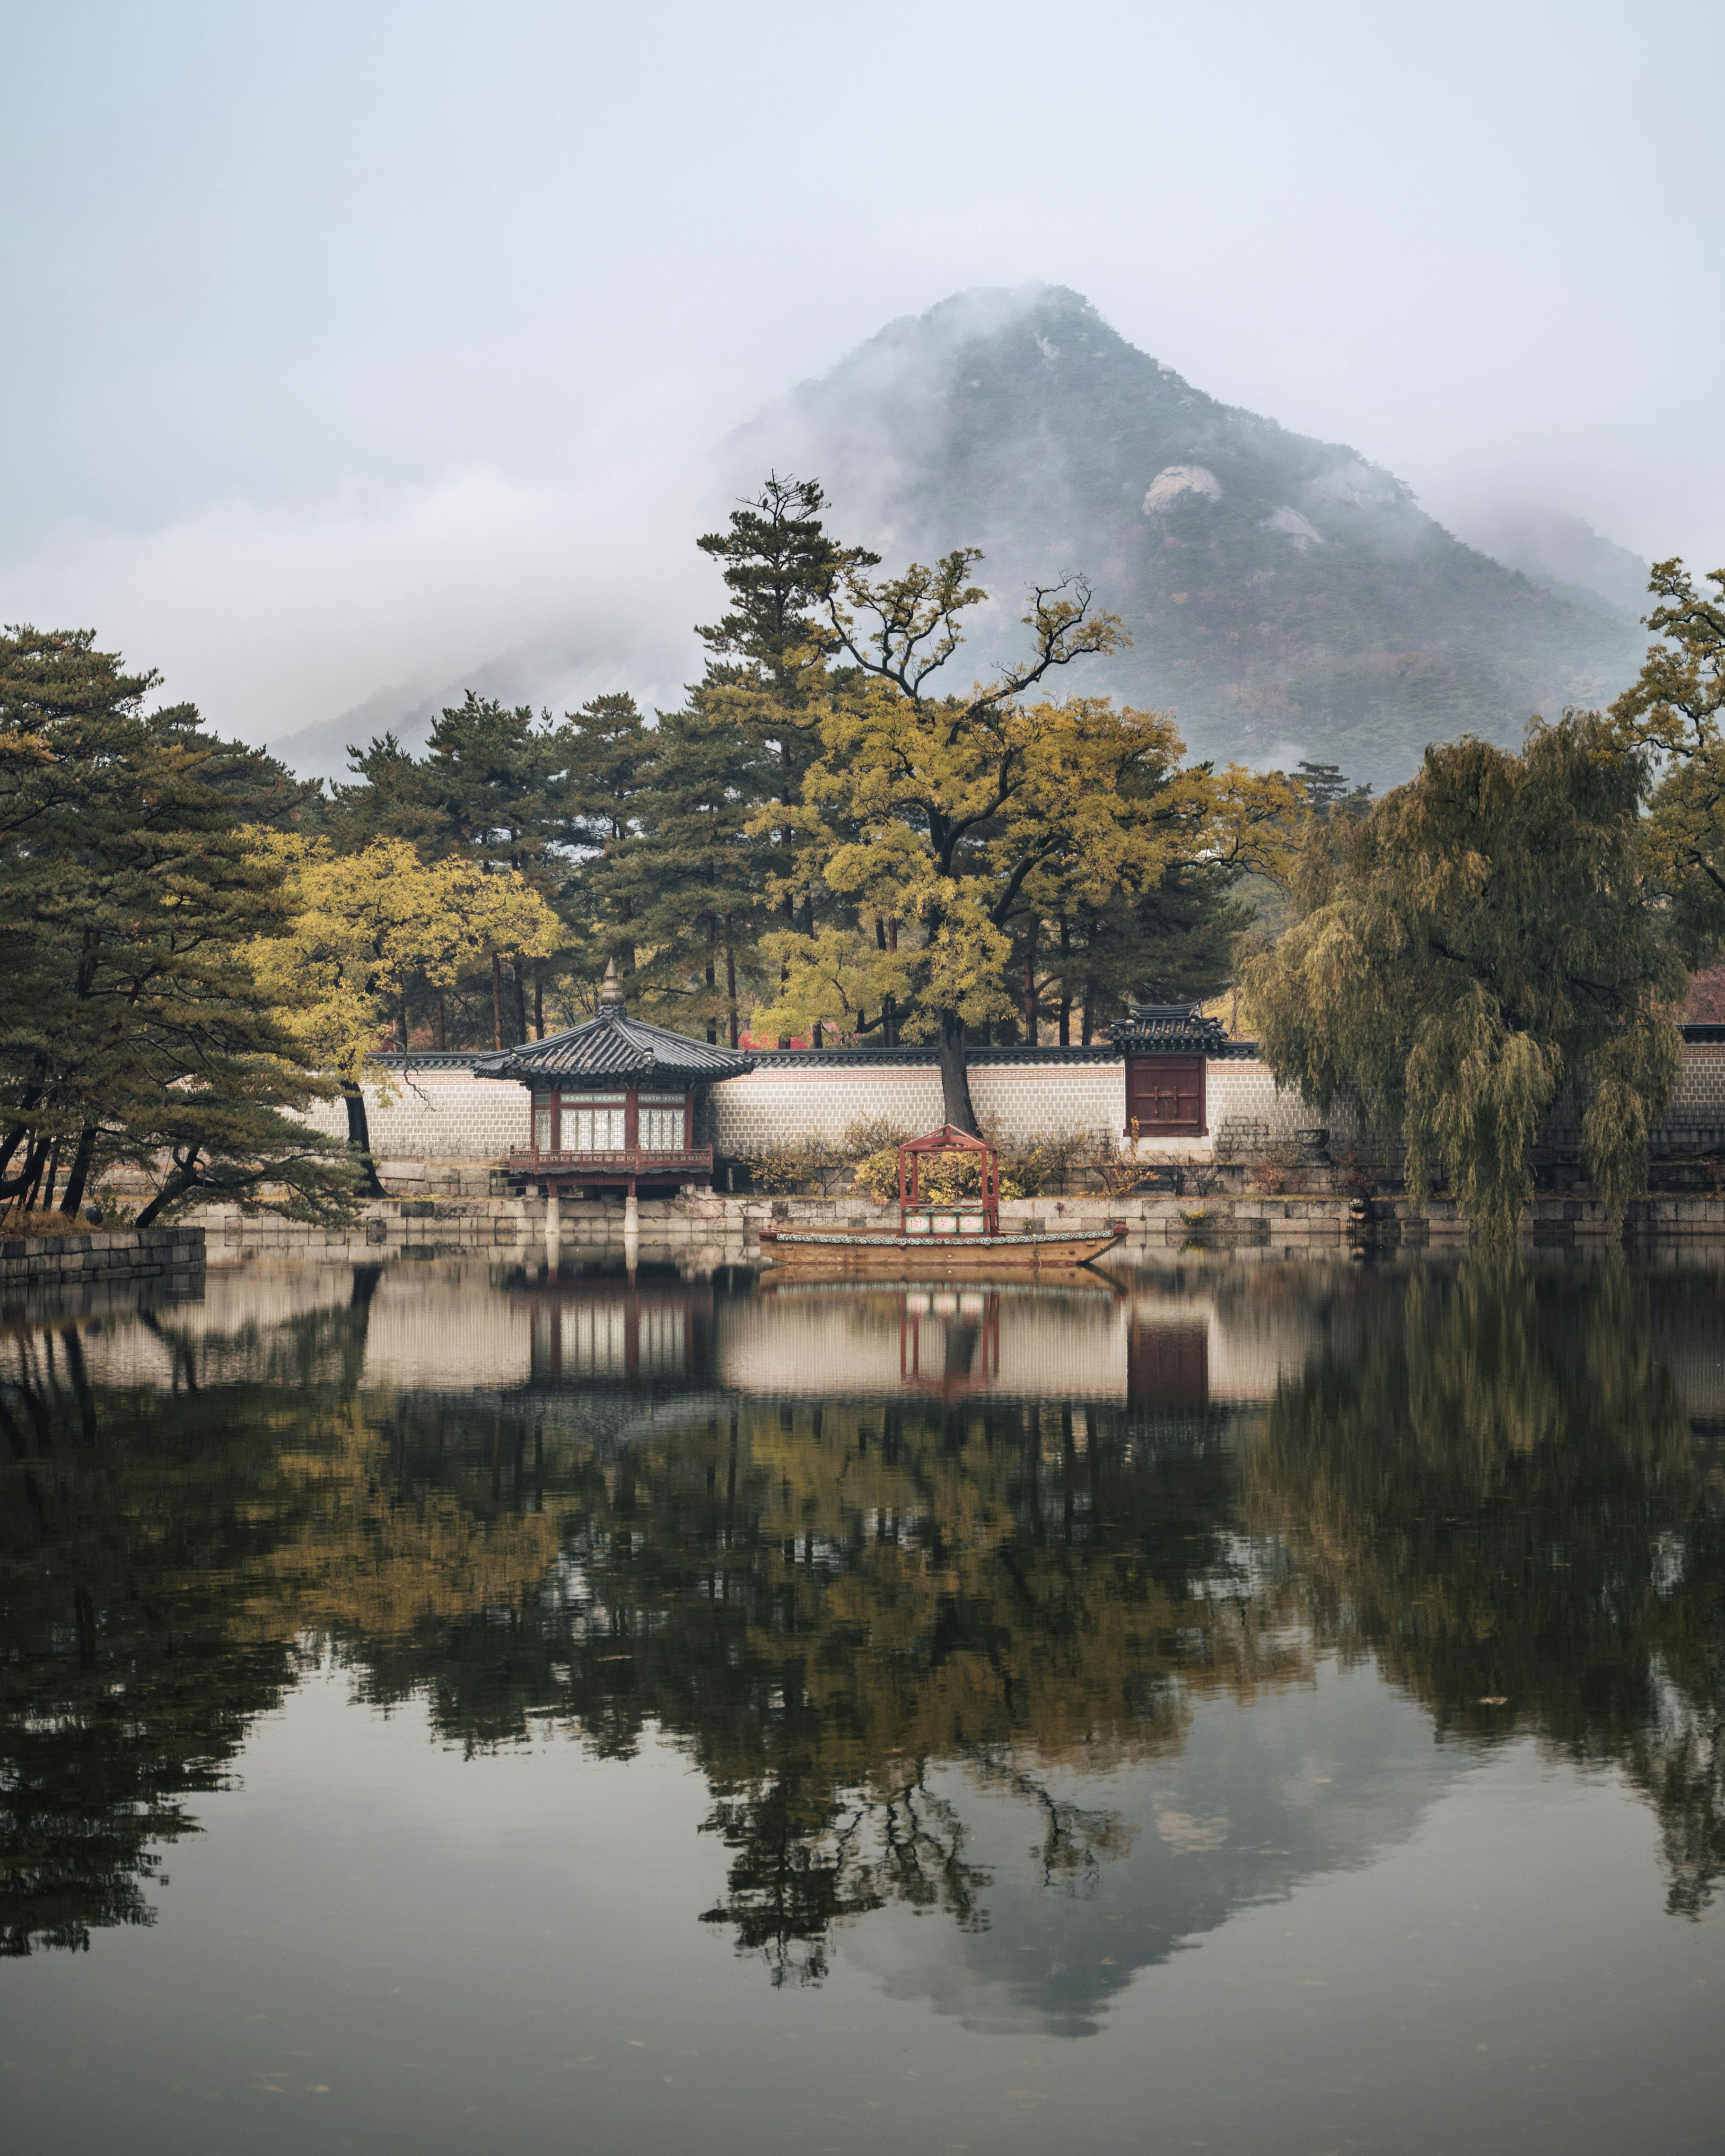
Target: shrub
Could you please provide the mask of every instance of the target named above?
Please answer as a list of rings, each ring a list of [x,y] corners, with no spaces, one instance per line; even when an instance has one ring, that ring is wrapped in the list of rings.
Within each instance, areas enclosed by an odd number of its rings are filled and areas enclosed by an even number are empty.
[[[55,1211],[26,1211],[10,1205],[0,1212],[0,1235],[8,1237],[64,1237],[90,1232],[90,1224]]]
[[[911,1134],[886,1117],[857,1119],[847,1127],[839,1144],[852,1165],[852,1188],[880,1204],[895,1202],[897,1195],[897,1148]]]
[[[850,1163],[841,1149],[819,1137],[806,1137],[765,1151],[751,1163],[754,1189],[769,1195],[826,1195]]]

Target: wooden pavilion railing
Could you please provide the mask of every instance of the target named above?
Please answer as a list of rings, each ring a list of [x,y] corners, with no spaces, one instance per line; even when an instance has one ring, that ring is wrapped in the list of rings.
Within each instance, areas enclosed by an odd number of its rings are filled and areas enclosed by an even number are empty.
[[[712,1174],[714,1155],[711,1147],[685,1147],[671,1149],[637,1147],[582,1152],[542,1150],[535,1147],[511,1148],[509,1157],[510,1171],[531,1176],[548,1174],[576,1176],[584,1173],[605,1175],[653,1176]]]

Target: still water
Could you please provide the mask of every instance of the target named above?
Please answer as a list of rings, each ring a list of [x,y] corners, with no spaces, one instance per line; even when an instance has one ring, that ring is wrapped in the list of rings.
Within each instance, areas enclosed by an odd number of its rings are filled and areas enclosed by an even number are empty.
[[[217,1272],[201,1301],[10,1325],[0,1332],[0,2112],[10,2152],[815,2151],[1692,2151],[1725,2147],[1725,1270],[1199,1265],[1054,1289],[767,1286],[746,1272],[562,1276],[454,1262]]]

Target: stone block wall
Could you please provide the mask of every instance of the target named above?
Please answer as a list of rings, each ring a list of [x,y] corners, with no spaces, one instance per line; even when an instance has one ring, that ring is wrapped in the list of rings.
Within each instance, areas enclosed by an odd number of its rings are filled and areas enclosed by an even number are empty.
[[[470,1071],[458,1068],[417,1072],[395,1081],[393,1101],[384,1105],[370,1083],[365,1088],[372,1148],[380,1159],[501,1161],[511,1148],[530,1142],[531,1112],[527,1089],[517,1083],[475,1078]],[[321,1131],[346,1138],[347,1123],[344,1103],[338,1100],[316,1104],[309,1119]]]
[[[206,1264],[204,1229],[181,1222],[165,1228],[127,1229],[61,1236],[11,1237],[0,1241],[0,1315],[14,1315],[17,1298],[28,1291],[105,1289],[119,1282],[148,1281],[184,1282],[201,1275]]]
[[[1210,1061],[1206,1072],[1207,1118],[1209,1137],[1197,1148],[1209,1152],[1224,1121],[1237,1120],[1266,1125],[1268,1142],[1272,1146],[1289,1143],[1299,1128],[1322,1127],[1331,1131],[1330,1150],[1363,1147],[1372,1142],[1369,1129],[1353,1103],[1339,1099],[1321,1114],[1296,1088],[1279,1089],[1268,1066],[1256,1060]]]
[[[979,1121],[1014,1142],[1029,1142],[1078,1133],[1118,1142],[1125,1130],[1125,1065],[1122,1060],[1035,1063],[971,1061],[968,1072],[973,1102]]]
[[[936,1060],[859,1060],[855,1064],[788,1055],[762,1061],[751,1073],[725,1081],[711,1092],[711,1142],[721,1153],[749,1156],[806,1136],[836,1142],[852,1122],[881,1117],[914,1132],[929,1129],[942,1121],[942,1093]]]
[[[725,1154],[747,1156],[806,1136],[837,1142],[856,1121],[878,1118],[916,1132],[941,1122],[942,1100],[937,1064],[932,1050],[874,1055],[768,1054],[752,1072],[711,1089],[704,1098],[696,1137]],[[396,1082],[395,1099],[383,1106],[367,1086],[373,1147],[383,1163],[501,1163],[510,1149],[529,1142],[531,1111],[527,1089],[516,1083],[477,1079],[463,1067],[421,1070]],[[1075,1051],[1070,1060],[973,1051],[968,1072],[978,1115],[1009,1142],[1024,1142],[1076,1132],[1122,1135],[1125,1119],[1125,1065],[1121,1059]],[[1254,1059],[1227,1057],[1209,1063],[1206,1082],[1206,1137],[1146,1142],[1147,1151],[1207,1158],[1223,1122],[1234,1120],[1265,1125],[1271,1145],[1289,1142],[1296,1129],[1322,1124],[1331,1131],[1331,1149],[1396,1158],[1399,1143],[1373,1136],[1353,1105],[1340,1099],[1322,1115],[1294,1089],[1279,1091],[1267,1066]],[[1662,1128],[1666,1140],[1677,1144],[1697,1131],[1725,1133],[1725,1041],[1687,1043],[1682,1077]],[[346,1117],[340,1101],[320,1105],[312,1117],[319,1128],[345,1137]],[[1546,1134],[1551,1142],[1574,1142],[1574,1117],[1559,1110]]]

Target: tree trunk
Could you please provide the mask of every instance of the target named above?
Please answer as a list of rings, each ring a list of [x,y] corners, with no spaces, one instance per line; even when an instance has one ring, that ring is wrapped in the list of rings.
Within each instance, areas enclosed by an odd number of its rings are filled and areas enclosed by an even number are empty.
[[[1082,983],[1083,1013],[1081,1033],[1081,1045],[1087,1047],[1091,1045],[1094,1029],[1093,1020],[1094,983],[1089,977]]]
[[[705,984],[708,993],[706,1038],[709,1044],[717,1045],[717,1018],[713,1005],[716,984],[716,917],[710,911],[706,916],[706,953],[705,970]]]
[[[494,951],[491,955],[492,992],[494,1012],[494,1047],[500,1051],[503,1045],[502,1027],[501,959],[499,953]]]
[[[349,1147],[360,1156],[362,1168],[362,1188],[368,1197],[383,1198],[388,1195],[378,1176],[372,1150],[367,1107],[361,1086],[351,1081],[343,1081],[342,1093],[346,1108]]]
[[[968,1081],[963,1022],[956,1012],[942,1009],[939,1014],[938,1049],[944,1122],[968,1134],[979,1135]]]
[[[49,1141],[44,1137],[31,1137],[27,1143],[23,1162],[17,1176],[0,1183],[0,1196],[9,1195],[14,1199],[22,1209],[28,1209],[28,1195],[39,1180],[43,1164],[47,1157]]]
[[[199,1147],[193,1143],[183,1162],[177,1161],[174,1170],[157,1195],[139,1214],[133,1224],[140,1231],[152,1225],[164,1209],[203,1180],[198,1165]]]
[[[46,1211],[53,1209],[54,1191],[57,1178],[62,1140],[61,1134],[56,1133],[53,1140],[48,1159],[45,1184],[39,1202],[40,1209]]]
[[[1023,963],[1022,983],[1022,1006],[1025,1042],[1036,1046],[1038,1040],[1038,999],[1035,981],[1035,967],[1039,921],[1033,912],[1027,925]]]
[[[516,1017],[516,1043],[524,1043],[528,1038],[524,963],[519,955],[512,961],[512,969]]]
[[[1058,1044],[1063,1048],[1070,1046],[1071,1001],[1068,974],[1071,947],[1070,921],[1063,913],[1059,919],[1059,937],[1061,957],[1060,994],[1059,1007]]]
[[[543,989],[542,968],[536,964],[534,993],[534,1025],[536,1040],[542,1040],[545,1038],[543,1005]]]
[[[739,1031],[735,949],[728,939],[732,926],[732,916],[726,913],[727,941],[726,947],[726,965],[729,1044],[733,1050],[738,1047]]]
[[[445,996],[440,991],[437,997],[435,1007],[438,1049],[440,1053],[447,1051],[447,1034]]]
[[[404,969],[398,985],[398,1019],[400,1052],[404,1059],[409,1051],[410,1036],[406,984],[406,973]]]
[[[75,1219],[82,1204],[92,1163],[99,1127],[92,1123],[81,1129],[61,1208],[66,1216]]]

